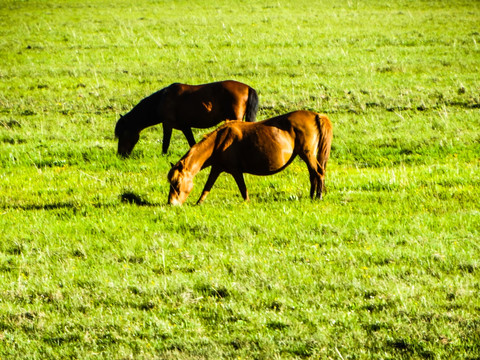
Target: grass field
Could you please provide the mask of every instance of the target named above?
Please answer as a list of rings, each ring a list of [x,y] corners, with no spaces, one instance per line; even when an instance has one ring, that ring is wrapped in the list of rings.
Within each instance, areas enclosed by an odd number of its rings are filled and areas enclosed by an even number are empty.
[[[134,1],[0,0],[0,359],[217,359],[224,358],[247,359],[480,359],[480,1],[322,1],[140,0]],[[166,173],[189,148],[181,132],[174,132],[168,156],[161,156],[161,125],[145,130],[130,159],[117,158],[113,131],[117,119],[145,96],[175,81],[196,84],[232,78],[247,83],[258,90],[261,105],[258,120],[299,108],[327,113],[335,128],[326,182],[328,191],[322,202],[310,201],[308,173],[305,164],[297,159],[286,171],[270,177],[245,176],[251,202],[244,203],[232,177],[222,174],[203,206],[194,206],[209,171],[199,172],[193,192],[184,207],[166,207],[168,188]],[[206,131],[195,131],[198,140]]]

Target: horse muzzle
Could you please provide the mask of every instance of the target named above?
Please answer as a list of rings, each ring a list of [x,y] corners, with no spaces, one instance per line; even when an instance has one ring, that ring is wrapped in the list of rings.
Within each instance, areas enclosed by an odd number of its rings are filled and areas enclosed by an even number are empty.
[[[168,201],[168,205],[176,206],[180,206],[184,203],[179,200],[175,198],[176,199],[169,199]]]

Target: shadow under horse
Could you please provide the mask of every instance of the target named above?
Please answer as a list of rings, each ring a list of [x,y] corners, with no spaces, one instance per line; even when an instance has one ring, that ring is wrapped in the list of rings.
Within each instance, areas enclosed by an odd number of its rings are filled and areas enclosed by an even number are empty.
[[[257,175],[270,175],[284,170],[294,159],[298,155],[307,165],[311,182],[310,197],[320,199],[322,198],[326,168],[330,153],[333,135],[332,124],[327,116],[309,111],[297,111],[254,123],[248,123],[237,121],[227,123],[207,135],[197,144],[192,147],[171,169],[168,174],[170,189],[168,199],[168,204],[181,205],[187,198],[193,187],[193,178],[201,170],[211,166],[211,170],[200,198],[197,203],[201,203],[207,196],[219,175],[223,172],[227,172],[233,176],[244,200],[249,199],[243,175],[245,173]]]
[[[196,143],[191,128],[208,128],[214,126],[223,121],[236,120],[243,120],[254,123],[258,109],[258,95],[254,88],[240,82],[228,80],[200,85],[191,85],[175,83],[156,92],[140,101],[130,112],[120,118],[116,124],[115,131],[115,136],[118,140],[118,154],[122,156],[129,156],[139,139],[140,132],[146,128],[163,122],[163,139],[162,152],[167,154],[173,129],[182,131],[191,147]]]

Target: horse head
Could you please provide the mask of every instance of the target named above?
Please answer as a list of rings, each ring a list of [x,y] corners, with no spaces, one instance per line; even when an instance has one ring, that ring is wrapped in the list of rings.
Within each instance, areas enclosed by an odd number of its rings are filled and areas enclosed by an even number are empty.
[[[118,138],[118,147],[117,152],[120,156],[127,157],[131,154],[132,151],[139,139],[139,132],[133,130],[128,127],[128,121],[127,116],[122,116],[122,114],[117,122],[115,129],[115,137]]]
[[[193,177],[190,171],[186,170],[182,159],[177,164],[173,165],[167,176],[168,180],[170,184],[170,189],[168,199],[168,205],[182,205],[185,201],[189,195],[193,188]]]

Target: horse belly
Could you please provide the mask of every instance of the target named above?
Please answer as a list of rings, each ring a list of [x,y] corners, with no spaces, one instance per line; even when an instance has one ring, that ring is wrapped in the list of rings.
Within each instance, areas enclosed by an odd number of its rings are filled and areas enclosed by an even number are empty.
[[[284,137],[278,137],[267,139],[258,138],[256,142],[243,147],[242,153],[246,154],[243,164],[244,172],[256,175],[268,175],[273,174],[282,170],[289,164],[294,156],[294,143],[288,136]]]
[[[210,128],[229,118],[223,112],[220,105],[214,100],[204,100],[190,103],[188,106],[179,106],[177,113],[177,122],[180,127],[184,126],[196,128]]]
[[[200,111],[199,112],[195,117],[190,118],[190,120],[188,123],[190,127],[203,129],[212,127],[216,125],[225,119],[218,115],[214,113],[204,113]]]

